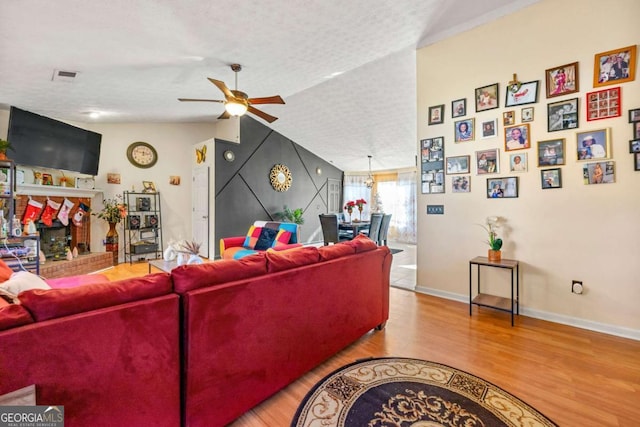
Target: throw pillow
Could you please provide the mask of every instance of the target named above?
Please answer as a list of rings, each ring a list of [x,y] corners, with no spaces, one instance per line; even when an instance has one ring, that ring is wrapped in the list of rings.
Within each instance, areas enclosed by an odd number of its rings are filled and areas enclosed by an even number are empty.
[[[253,249],[254,249],[259,237],[262,230],[262,227],[251,226],[248,231],[244,242],[242,246],[246,248]]]
[[[275,247],[273,248],[284,246],[288,244],[292,234],[291,232],[283,229],[282,229],[280,230],[279,230],[275,238],[271,247]]]
[[[0,282],[3,282],[9,279],[14,272],[4,261],[0,259]]]
[[[14,272],[11,278],[0,285],[5,290],[16,295],[23,291],[34,289],[51,289],[49,285],[47,285],[45,281],[35,274],[25,271]]]
[[[258,250],[265,250],[271,247],[278,232],[276,229],[266,228],[262,228],[261,232],[255,245],[253,249]]]

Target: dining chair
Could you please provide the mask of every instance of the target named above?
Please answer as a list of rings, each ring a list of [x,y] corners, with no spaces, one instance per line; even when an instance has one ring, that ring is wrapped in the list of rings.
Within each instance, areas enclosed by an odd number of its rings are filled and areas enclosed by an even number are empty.
[[[338,219],[337,215],[333,214],[319,214],[320,223],[322,228],[324,244],[326,247],[330,243],[337,243],[343,241],[350,240],[352,236],[345,235],[340,233],[338,225]]]
[[[383,213],[372,213],[370,217],[370,223],[368,235],[369,238],[378,244],[379,238],[380,229],[383,217]]]
[[[381,224],[380,228],[380,232],[378,238],[378,244],[381,245],[387,245],[388,241],[387,242],[388,231],[391,219],[392,214],[384,214]]]

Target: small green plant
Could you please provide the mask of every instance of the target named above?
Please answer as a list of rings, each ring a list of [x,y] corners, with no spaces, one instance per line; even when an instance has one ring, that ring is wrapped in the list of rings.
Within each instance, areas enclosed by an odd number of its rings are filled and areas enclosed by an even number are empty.
[[[289,222],[294,223],[300,225],[304,224],[303,212],[302,208],[298,208],[293,210],[284,205],[283,212],[279,212],[275,214],[276,219],[285,222]]]
[[[488,234],[488,238],[487,242],[492,250],[496,251],[500,250],[503,244],[502,239],[497,237],[497,231],[499,219],[498,217],[488,217],[486,220],[486,226],[482,226],[486,230]]]
[[[11,150],[14,151],[14,148],[8,140],[5,140],[0,138],[0,152],[6,153],[7,150]]]

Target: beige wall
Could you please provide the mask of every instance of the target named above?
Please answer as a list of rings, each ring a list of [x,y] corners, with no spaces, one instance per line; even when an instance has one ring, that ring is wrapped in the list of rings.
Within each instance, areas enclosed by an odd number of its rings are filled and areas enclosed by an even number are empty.
[[[640,40],[637,18],[640,14],[640,3],[636,0],[614,0],[605,2],[592,0],[544,0],[514,14],[417,51],[418,139],[445,136],[445,156],[468,155],[485,148],[500,148],[500,176],[519,176],[520,196],[516,199],[491,200],[485,197],[486,177],[476,175],[472,165],[471,193],[451,194],[451,176],[446,177],[446,194],[418,195],[418,290],[468,302],[468,260],[478,255],[486,255],[485,233],[477,224],[494,215],[506,218],[508,227],[501,233],[504,240],[503,257],[521,260],[521,305],[523,314],[587,328],[640,339],[640,280],[638,272],[640,256],[640,172],[635,172],[628,144],[633,132],[628,120],[628,109],[640,108],[640,86],[637,81],[622,84],[623,115],[618,118],[586,122],[584,96],[592,90],[594,54],[635,44]],[[535,154],[536,141],[565,137],[567,153],[576,153],[576,131],[547,132],[547,103],[576,97],[580,99],[580,132],[593,129],[611,128],[613,157],[616,167],[616,183],[604,185],[583,185],[581,165],[570,155],[562,168],[563,189],[542,190]],[[529,172],[516,174],[508,172],[508,153],[504,152],[502,112],[513,109],[520,124],[520,108],[503,108],[505,89],[515,72],[521,82],[540,80],[539,102],[531,105],[535,108],[535,119],[531,124],[533,147],[527,151]],[[467,97],[467,116],[479,121],[499,118],[498,138],[454,143],[450,101]],[[579,61],[579,93],[546,100],[544,85],[545,69]],[[475,114],[474,88],[500,82],[500,108]],[[427,126],[428,106],[445,104],[445,121],[443,125]],[[508,276],[490,272],[486,279],[496,279],[491,291],[506,292]],[[426,215],[426,204],[444,204],[445,216]],[[586,289],[583,295],[571,294],[571,279],[582,280]]]

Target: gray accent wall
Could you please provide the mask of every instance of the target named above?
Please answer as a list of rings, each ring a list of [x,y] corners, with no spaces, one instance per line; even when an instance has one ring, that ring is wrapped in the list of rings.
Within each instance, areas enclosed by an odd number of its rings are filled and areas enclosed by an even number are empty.
[[[343,171],[253,118],[246,115],[240,119],[240,144],[215,139],[215,239],[245,235],[249,227],[256,220],[276,220],[276,213],[282,211],[285,205],[292,209],[303,208],[305,222],[300,231],[300,242],[323,241],[318,215],[327,212],[327,179],[343,180]],[[278,163],[288,167],[292,174],[292,185],[288,191],[280,192],[274,190],[270,183],[269,176],[271,168]],[[227,150],[232,150],[236,159],[232,162],[225,161],[223,154]],[[219,257],[219,243],[215,242],[215,256]],[[321,174],[316,173],[317,168],[321,169]]]

